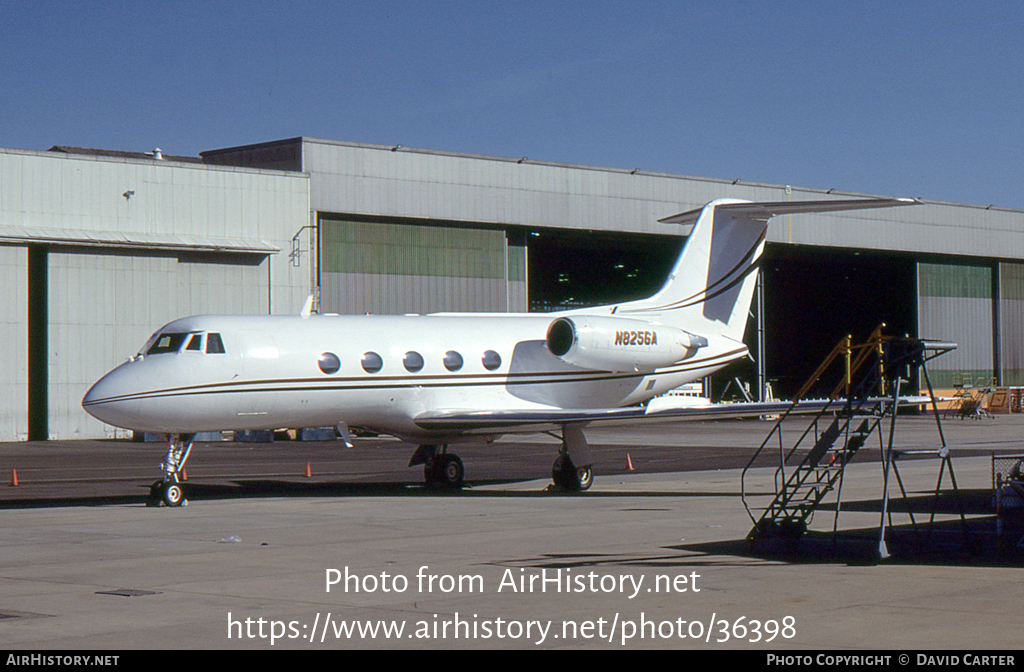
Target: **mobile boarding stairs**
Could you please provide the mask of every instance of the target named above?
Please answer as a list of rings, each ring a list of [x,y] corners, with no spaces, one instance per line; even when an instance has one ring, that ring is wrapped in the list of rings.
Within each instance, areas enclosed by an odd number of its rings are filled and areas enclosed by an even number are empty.
[[[854,344],[849,336],[841,340],[797,394],[791,407],[779,417],[773,428],[744,468],[741,478],[741,493],[744,505],[754,525],[747,537],[751,543],[772,536],[794,541],[804,534],[812,516],[831,492],[836,493],[833,539],[837,533],[845,469],[873,435],[877,435],[882,457],[883,489],[881,517],[878,534],[878,556],[888,557],[885,539],[887,526],[891,527],[888,490],[890,473],[894,474],[904,498],[908,496],[897,468],[897,458],[906,455],[932,455],[942,460],[935,495],[941,490],[944,473],[947,467],[965,532],[966,523],[932,385],[928,376],[926,362],[955,348],[956,344],[883,336],[881,324],[863,344]],[[934,414],[939,440],[937,448],[894,450],[893,445],[900,403],[927,404]],[[788,445],[783,433],[784,422],[796,414],[805,395],[826,375],[835,375],[836,370],[841,372],[840,378],[821,410],[814,414],[807,427],[792,444]],[[747,479],[756,461],[770,447],[779,454],[774,474],[774,499],[757,516],[751,505]],[[918,368],[927,388],[927,398],[901,396],[914,368]],[[887,442],[882,425],[889,424]],[[786,432],[793,436],[791,422]],[[911,521],[916,531],[916,523],[911,512]]]

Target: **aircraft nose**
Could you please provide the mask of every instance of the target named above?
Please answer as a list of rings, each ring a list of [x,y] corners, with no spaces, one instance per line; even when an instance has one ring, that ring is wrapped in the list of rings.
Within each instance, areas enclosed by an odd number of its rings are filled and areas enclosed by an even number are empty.
[[[105,375],[92,385],[82,400],[82,404],[88,411],[88,407],[101,403],[108,402],[118,396],[118,389],[120,386],[116,380],[118,371],[114,370]]]
[[[134,384],[136,377],[132,371],[126,370],[126,365],[123,365],[105,375],[90,388],[82,400],[83,409],[97,419],[108,424],[124,427],[123,411],[132,392],[136,392],[138,387]]]

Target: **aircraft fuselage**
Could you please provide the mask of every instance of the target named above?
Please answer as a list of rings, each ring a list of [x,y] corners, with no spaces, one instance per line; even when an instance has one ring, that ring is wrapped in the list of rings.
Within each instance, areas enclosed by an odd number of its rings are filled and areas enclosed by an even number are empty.
[[[348,425],[396,435],[409,441],[456,441],[460,437],[418,428],[414,418],[428,410],[579,409],[618,407],[641,402],[684,383],[704,377],[748,352],[740,342],[711,337],[706,346],[687,351],[683,360],[663,368],[619,371],[585,368],[567,363],[552,353],[546,342],[548,328],[557,317],[577,312],[557,314],[446,314],[414,316],[199,316],[180,319],[163,326],[137,354],[97,382],[82,401],[88,412],[106,423],[138,431],[166,433]],[[618,337],[614,347],[625,349],[649,346],[656,322],[646,335]]]

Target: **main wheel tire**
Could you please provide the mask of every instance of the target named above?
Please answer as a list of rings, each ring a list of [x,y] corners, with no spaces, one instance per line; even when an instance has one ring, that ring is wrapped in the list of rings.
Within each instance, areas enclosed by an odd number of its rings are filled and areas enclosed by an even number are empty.
[[[439,459],[440,465],[438,471],[438,482],[445,487],[453,489],[459,489],[463,486],[464,480],[464,465],[460,458],[456,455],[450,454],[446,454]]]
[[[145,501],[146,507],[159,507],[162,503],[164,480],[157,480],[151,485],[148,496]]]
[[[434,457],[427,459],[424,463],[424,480],[427,485],[433,485],[439,482],[440,478],[440,457]]]
[[[427,485],[435,485],[451,489],[461,489],[464,482],[464,465],[460,458],[453,454],[443,454],[430,459],[424,464],[424,478]]]
[[[559,455],[553,463],[551,474],[552,481],[555,486],[563,490],[568,489],[566,463],[572,464],[567,456]]]
[[[591,466],[577,468],[567,455],[559,455],[554,462],[552,468],[552,480],[555,485],[564,491],[575,492],[588,489],[592,485],[593,477]]]
[[[567,455],[558,455],[552,466],[552,482],[563,491],[572,492],[584,491],[590,488],[593,482],[593,472],[590,465],[578,469]]]
[[[575,479],[575,489],[579,491],[585,491],[589,489],[593,482],[593,474],[591,466],[588,466],[577,469]]]

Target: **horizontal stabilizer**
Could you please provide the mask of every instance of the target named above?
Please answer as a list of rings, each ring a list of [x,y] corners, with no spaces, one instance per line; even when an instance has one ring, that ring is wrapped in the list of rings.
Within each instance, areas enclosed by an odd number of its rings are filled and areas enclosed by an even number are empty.
[[[905,198],[894,199],[871,199],[837,200],[762,202],[750,202],[730,203],[717,205],[717,210],[747,217],[766,220],[774,216],[789,214],[816,213],[891,207],[920,204],[918,200]],[[694,224],[704,208],[699,208],[657,220],[664,223]]]

